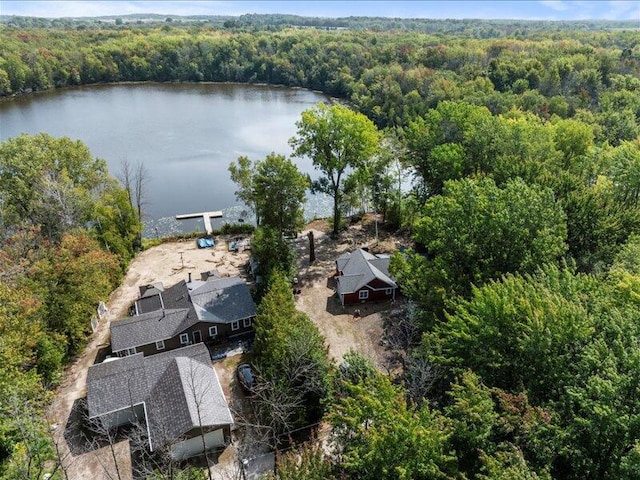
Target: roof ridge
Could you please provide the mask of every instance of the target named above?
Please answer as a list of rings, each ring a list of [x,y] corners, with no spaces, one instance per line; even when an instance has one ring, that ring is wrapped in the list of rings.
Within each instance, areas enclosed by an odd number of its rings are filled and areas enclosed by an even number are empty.
[[[155,317],[162,317],[166,315],[174,315],[185,311],[188,313],[189,308],[173,308],[169,309],[161,309],[155,310],[137,315],[117,319],[111,323],[111,326],[126,325],[137,322],[144,321],[151,319]]]

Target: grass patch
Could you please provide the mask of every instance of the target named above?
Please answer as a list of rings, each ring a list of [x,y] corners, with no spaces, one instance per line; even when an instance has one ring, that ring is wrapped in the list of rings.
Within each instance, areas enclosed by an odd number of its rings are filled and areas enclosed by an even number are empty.
[[[209,236],[200,231],[191,232],[159,238],[145,238],[142,242],[142,251],[165,243],[186,240],[190,240]],[[250,235],[254,232],[255,228],[252,224],[242,223],[224,223],[220,228],[213,231],[211,236],[215,237],[217,235]]]

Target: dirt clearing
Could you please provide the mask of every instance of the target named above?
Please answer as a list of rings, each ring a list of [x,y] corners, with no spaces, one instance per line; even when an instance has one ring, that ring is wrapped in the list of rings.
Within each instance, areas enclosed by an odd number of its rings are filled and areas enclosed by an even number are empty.
[[[74,402],[86,395],[86,371],[94,362],[98,350],[108,344],[110,322],[127,316],[129,307],[138,297],[140,286],[160,281],[167,287],[187,278],[191,274],[194,279],[200,279],[200,273],[215,269],[223,276],[239,275],[246,278],[245,266],[249,257],[249,251],[238,253],[227,251],[228,236],[218,236],[214,248],[198,249],[194,240],[166,243],[148,250],[137,256],[131,264],[121,286],[112,293],[107,304],[108,311],[84,351],[67,369],[48,412],[49,422],[55,426],[55,438],[63,457],[69,480],[93,479],[97,480],[117,478],[111,453],[107,447],[85,453],[74,454],[64,433]],[[354,348],[370,358],[384,371],[386,353],[381,344],[385,312],[400,305],[401,301],[343,307],[334,293],[335,259],[344,252],[368,245],[372,252],[389,252],[395,250],[395,240],[381,233],[380,240],[376,245],[372,221],[370,217],[352,227],[335,239],[330,236],[327,222],[315,221],[292,242],[298,254],[298,274],[300,294],[296,295],[297,307],[311,318],[325,337],[332,358],[340,362],[346,352]],[[248,407],[234,377],[235,366],[246,358],[240,354],[213,364],[232,409],[239,415]],[[127,440],[116,444],[117,457],[122,480],[132,479],[130,454]],[[307,234],[310,230],[314,233],[316,261],[309,264],[309,242]],[[218,468],[222,468],[228,456],[233,462],[233,456],[225,452],[220,456]],[[353,314],[356,308],[361,311],[357,319]]]
[[[392,252],[395,248],[395,240],[381,233],[377,245],[370,215],[362,222],[350,227],[336,238],[332,238],[327,221],[314,221],[295,241],[298,257],[298,268],[301,294],[296,297],[297,307],[312,319],[326,339],[330,355],[337,363],[341,362],[345,353],[352,349],[356,350],[370,358],[381,370],[385,370],[387,353],[384,347],[380,345],[383,334],[383,324],[385,312],[400,306],[402,301],[359,304],[342,307],[335,291],[335,260],[341,254],[362,247],[369,247],[371,252]],[[309,263],[309,241],[307,235],[310,231],[314,233],[316,261]],[[359,310],[359,316],[354,316],[355,310]]]
[[[182,280],[187,280],[190,272],[194,279],[199,279],[201,272],[217,269],[222,276],[246,275],[244,267],[249,257],[249,252],[227,252],[227,236],[218,236],[214,248],[198,249],[194,240],[166,243],[143,252],[133,260],[122,283],[111,295],[107,304],[108,312],[102,320],[83,353],[68,366],[48,413],[49,423],[56,426],[54,436],[63,457],[69,480],[81,480],[88,479],[99,480],[116,478],[115,467],[108,448],[103,448],[86,453],[75,455],[71,452],[77,450],[64,435],[65,430],[74,402],[86,395],[86,378],[87,370],[94,362],[98,350],[108,344],[110,322],[127,316],[130,305],[138,298],[140,286],[155,282],[161,282],[168,287]],[[131,465],[128,442],[123,440],[116,445],[117,456],[122,480],[131,479]]]

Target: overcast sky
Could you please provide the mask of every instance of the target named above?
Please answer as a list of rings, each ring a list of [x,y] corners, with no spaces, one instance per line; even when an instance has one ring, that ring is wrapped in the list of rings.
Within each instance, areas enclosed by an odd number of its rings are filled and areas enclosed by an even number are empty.
[[[333,17],[356,16],[374,16],[416,18],[460,18],[558,20],[602,19],[625,20],[637,20],[640,28],[640,1],[617,0],[604,1],[553,0],[525,1],[513,0],[491,1],[473,0],[445,1],[237,1],[77,1],[70,0],[26,1],[0,0],[0,14],[48,17],[71,17],[151,13],[181,15],[239,15],[247,13],[283,13],[307,16]]]

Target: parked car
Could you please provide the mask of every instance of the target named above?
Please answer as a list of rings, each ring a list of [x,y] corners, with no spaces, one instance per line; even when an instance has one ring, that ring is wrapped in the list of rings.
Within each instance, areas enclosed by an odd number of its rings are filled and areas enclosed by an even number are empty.
[[[198,248],[209,248],[214,247],[215,243],[213,239],[208,237],[205,237],[197,239],[197,244]]]
[[[238,365],[236,372],[239,384],[246,393],[252,393],[255,386],[255,379],[251,365],[246,363],[241,363],[243,364]]]

